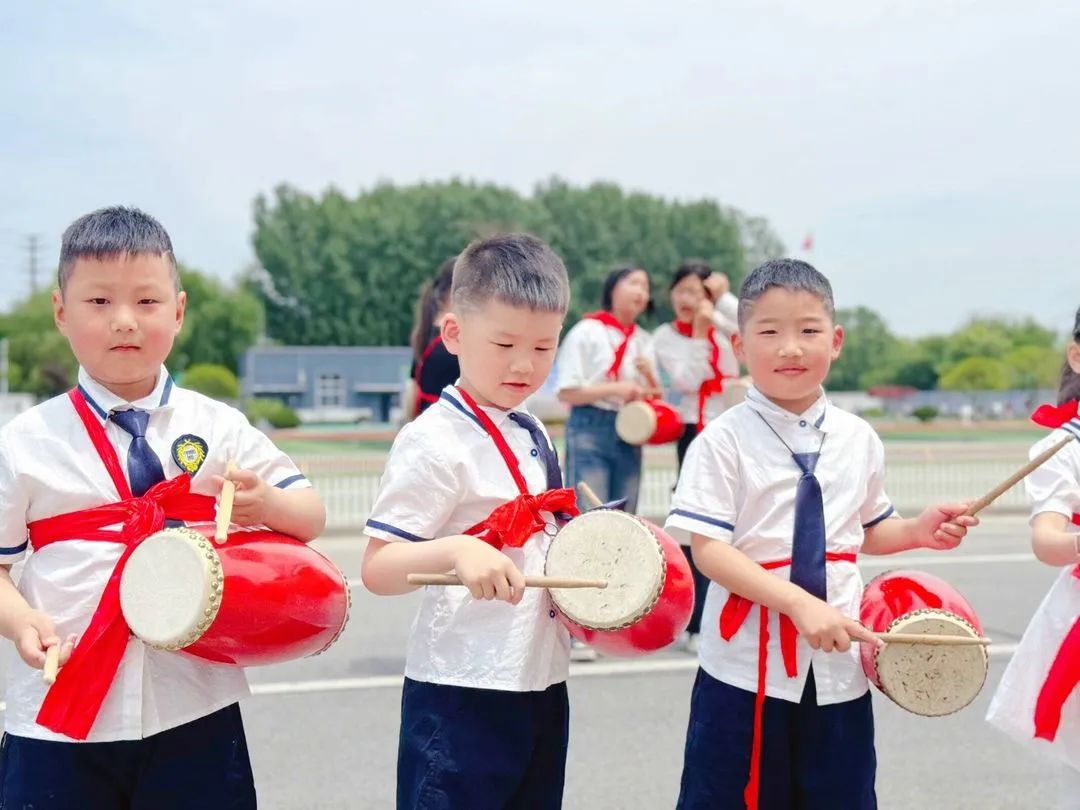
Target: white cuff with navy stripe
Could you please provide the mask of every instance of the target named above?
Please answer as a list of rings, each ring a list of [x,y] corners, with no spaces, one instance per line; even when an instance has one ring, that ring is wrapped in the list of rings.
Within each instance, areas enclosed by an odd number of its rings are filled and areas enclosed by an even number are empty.
[[[734,523],[712,516],[683,509],[677,508],[671,510],[665,522],[665,529],[677,540],[685,545],[689,543],[691,534],[697,534],[716,539],[725,539],[734,531]]]
[[[420,542],[432,539],[419,536],[387,522],[370,519],[365,523],[365,534],[373,538],[391,542],[403,540],[413,542]]]
[[[889,505],[885,511],[867,523],[863,524],[863,529],[868,530],[884,520],[894,515],[895,511],[893,506]]]

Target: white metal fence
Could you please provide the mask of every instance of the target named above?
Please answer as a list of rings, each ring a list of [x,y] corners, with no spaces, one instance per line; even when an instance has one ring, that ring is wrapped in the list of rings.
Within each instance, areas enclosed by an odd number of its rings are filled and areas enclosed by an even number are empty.
[[[1026,444],[983,444],[921,443],[916,445],[896,444],[888,447],[887,489],[894,504],[901,513],[911,514],[933,502],[973,499],[982,495],[1007,477],[1026,459]],[[328,528],[339,531],[361,530],[377,492],[384,459],[380,456],[323,455],[293,457],[316,486],[327,507]],[[644,469],[638,511],[645,516],[656,518],[666,515],[675,478],[674,456],[669,452],[658,451],[648,455]],[[1023,486],[1018,485],[1001,497],[992,508],[1002,511],[1020,511],[1026,508]]]

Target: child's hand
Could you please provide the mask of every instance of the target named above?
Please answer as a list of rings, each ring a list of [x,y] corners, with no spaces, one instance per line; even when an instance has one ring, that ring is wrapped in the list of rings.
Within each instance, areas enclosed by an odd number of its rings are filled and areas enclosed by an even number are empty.
[[[693,325],[693,335],[700,338],[706,336],[709,328],[713,326],[713,317],[715,309],[713,302],[708,299],[704,299],[700,303],[694,316]]]
[[[266,525],[270,502],[277,490],[269,485],[253,471],[237,469],[227,473],[225,477],[213,476],[214,484],[220,489],[224,484],[226,477],[235,484],[235,491],[231,522],[241,526]]]
[[[31,609],[22,614],[13,626],[13,640],[20,656],[27,665],[37,669],[43,669],[46,658],[46,650],[50,647],[60,644],[59,665],[63,666],[70,657],[74,645],[75,637],[71,636],[61,644],[61,640],[57,634],[52,619],[44,612]]]
[[[730,282],[727,276],[723,273],[713,272],[704,280],[704,285],[708,293],[714,301],[717,300],[725,294],[730,291]]]
[[[523,575],[508,557],[481,540],[468,536],[455,557],[454,571],[475,599],[497,599],[515,605],[519,603],[524,595],[525,583]]]
[[[805,637],[813,649],[820,649],[826,652],[847,652],[850,648],[853,637],[878,646],[882,644],[873,633],[857,622],[825,602],[807,593],[796,605],[790,615],[800,634]]]
[[[634,401],[641,398],[643,394],[643,389],[638,383],[631,381],[624,380],[611,383],[611,392],[614,397],[625,403]]]
[[[943,504],[927,507],[916,519],[919,546],[936,550],[948,550],[957,547],[970,528],[979,524],[978,517],[964,515],[970,504],[961,503],[957,504]]]

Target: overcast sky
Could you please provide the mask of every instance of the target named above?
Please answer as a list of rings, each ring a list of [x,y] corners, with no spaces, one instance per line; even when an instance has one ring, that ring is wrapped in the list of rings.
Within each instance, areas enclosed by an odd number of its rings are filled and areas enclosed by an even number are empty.
[[[794,255],[808,231],[815,235],[811,260],[832,279],[840,306],[864,304],[880,310],[896,333],[914,335],[949,330],[974,313],[1030,315],[1063,332],[1080,302],[1080,3],[947,0],[657,3],[632,0],[456,3],[203,2],[164,3],[6,3],[0,15],[0,303],[4,309],[27,292],[25,234],[39,234],[44,242],[42,282],[55,265],[60,233],[73,218],[102,204],[137,204],[165,222],[183,262],[229,278],[251,260],[251,200],[284,181],[316,194],[331,184],[351,194],[384,178],[400,183],[461,177],[506,184],[524,192],[553,173],[579,184],[601,179],[678,199],[709,197],[768,218]]]

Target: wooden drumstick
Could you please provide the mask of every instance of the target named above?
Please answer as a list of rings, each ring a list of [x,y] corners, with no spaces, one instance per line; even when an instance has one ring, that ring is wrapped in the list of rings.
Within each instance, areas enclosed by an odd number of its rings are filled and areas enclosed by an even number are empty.
[[[973,637],[936,634],[900,633],[886,633],[874,633],[879,640],[888,643],[921,644],[941,646],[987,646],[991,644],[991,639],[986,637]],[[853,638],[853,642],[862,640]]]
[[[218,545],[226,542],[232,514],[235,491],[235,483],[227,477],[236,470],[235,461],[229,460],[226,465],[225,476],[218,505],[214,540]]]
[[[585,481],[580,481],[577,486],[580,493],[592,509],[602,506],[602,502],[589,485]]]
[[[536,576],[525,576],[525,587],[552,588],[606,588],[608,583],[603,579],[589,579],[566,577]],[[458,586],[463,584],[457,576],[452,574],[423,574],[413,573],[407,575],[407,583],[414,585]]]
[[[46,651],[46,656],[43,671],[43,680],[46,685],[52,685],[55,681],[58,673],[59,663],[60,643],[50,646]]]
[[[1022,467],[985,495],[973,503],[964,514],[970,516],[974,515],[991,504],[1004,493],[1051,458],[1074,439],[1071,434],[1041,453]]]

